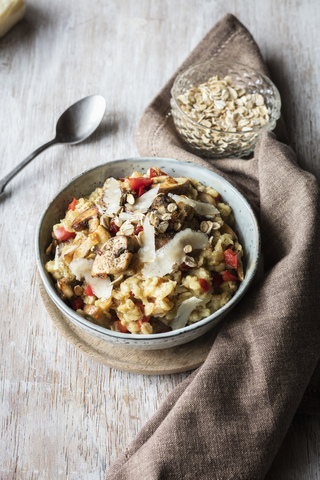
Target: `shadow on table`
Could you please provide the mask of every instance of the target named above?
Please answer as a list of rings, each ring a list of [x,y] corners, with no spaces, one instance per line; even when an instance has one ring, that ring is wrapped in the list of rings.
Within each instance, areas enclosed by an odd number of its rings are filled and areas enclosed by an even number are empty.
[[[27,45],[32,43],[37,33],[39,25],[42,25],[47,22],[47,18],[44,11],[34,6],[35,5],[27,4],[26,10],[24,18],[19,22],[9,31],[0,39],[0,46],[1,50],[6,52],[10,54],[10,49],[16,53],[20,46],[25,49]]]
[[[104,118],[101,123],[97,129],[89,138],[82,142],[80,144],[87,145],[99,142],[107,137],[111,135],[115,135],[118,132],[119,128],[119,122],[115,119],[113,115],[111,116],[107,110],[106,114],[105,114],[107,118]],[[108,117],[112,117],[113,118],[108,118]]]

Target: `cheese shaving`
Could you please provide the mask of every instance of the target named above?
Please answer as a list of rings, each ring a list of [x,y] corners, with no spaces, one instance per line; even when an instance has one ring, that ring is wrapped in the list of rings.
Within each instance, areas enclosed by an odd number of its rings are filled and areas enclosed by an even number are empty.
[[[191,199],[185,196],[181,196],[174,194],[170,194],[169,192],[169,196],[177,203],[182,202],[193,207],[196,212],[200,215],[207,216],[212,216],[218,214],[220,214],[219,210],[213,205]]]
[[[69,267],[71,271],[79,281],[83,279],[90,285],[94,294],[95,295],[103,300],[108,299],[111,295],[112,289],[113,287],[109,278],[103,279],[96,277],[91,277],[91,272],[93,260],[89,259],[79,258],[70,263]]]
[[[191,245],[192,249],[203,249],[207,247],[208,243],[208,238],[203,232],[195,232],[189,228],[177,233],[172,240],[171,240],[165,245],[156,251],[153,260],[150,259],[146,256],[144,257],[148,263],[143,267],[142,272],[145,278],[162,277],[172,271],[174,265],[180,265],[183,261],[185,254],[183,249],[187,245]]]
[[[102,197],[102,205],[99,206],[103,208],[103,213],[106,213],[109,217],[117,214],[120,208],[121,197],[122,195],[120,187],[118,181],[112,177],[107,180],[104,187],[104,191]]]
[[[138,211],[143,213],[146,212],[153,202],[157,195],[160,187],[160,185],[158,185],[154,188],[152,188],[136,200],[135,204],[131,206],[132,210],[132,211],[136,212]]]
[[[56,247],[55,253],[54,264],[54,269],[57,270],[59,269],[59,262],[61,259],[61,255],[63,247],[63,244],[58,244]]]
[[[156,254],[155,249],[155,229],[150,223],[148,217],[145,217],[143,224],[143,244],[139,251],[139,257],[142,262],[153,262],[155,258]]]
[[[171,324],[172,329],[175,330],[185,327],[193,310],[202,302],[202,300],[195,297],[191,297],[181,303],[177,311],[177,313]]]

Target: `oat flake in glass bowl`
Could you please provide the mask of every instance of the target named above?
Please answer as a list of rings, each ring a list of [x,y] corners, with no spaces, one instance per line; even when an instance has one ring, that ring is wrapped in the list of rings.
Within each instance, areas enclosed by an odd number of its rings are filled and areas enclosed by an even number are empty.
[[[264,132],[273,130],[280,115],[281,103],[280,94],[271,80],[250,67],[240,64],[227,64],[211,60],[192,66],[177,76],[171,91],[171,111],[176,129],[186,143],[200,155],[212,158],[241,157],[249,155]]]

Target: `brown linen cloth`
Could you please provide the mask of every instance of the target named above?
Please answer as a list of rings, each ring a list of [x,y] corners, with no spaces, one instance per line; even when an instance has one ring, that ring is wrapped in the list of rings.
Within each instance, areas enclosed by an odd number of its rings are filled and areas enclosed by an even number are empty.
[[[295,156],[290,148],[276,139],[273,133],[266,134],[259,143],[252,159],[204,160],[187,151],[175,132],[169,112],[170,89],[175,75],[146,110],[141,120],[137,133],[137,144],[141,155],[174,158],[197,163],[218,172],[234,184],[250,201],[258,216],[261,230],[264,265],[264,275],[255,281],[249,291],[220,327],[219,333],[204,365],[194,372],[171,393],[158,411],[138,434],[127,450],[110,469],[107,479],[179,480],[184,479],[235,479],[258,480],[264,478],[300,403],[320,356],[320,299],[317,278],[320,267],[320,257],[316,254],[319,235],[319,188],[314,177],[297,166]],[[251,35],[235,17],[227,15],[211,30],[191,54],[181,68],[214,57],[228,61],[233,60],[250,65],[261,71],[266,71],[260,52]],[[313,407],[316,411],[319,405],[313,396]]]

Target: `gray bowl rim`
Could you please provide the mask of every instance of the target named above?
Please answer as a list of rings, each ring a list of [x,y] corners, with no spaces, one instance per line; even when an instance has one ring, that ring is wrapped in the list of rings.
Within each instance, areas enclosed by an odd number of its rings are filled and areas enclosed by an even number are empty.
[[[242,136],[245,134],[259,134],[262,132],[266,131],[280,118],[282,102],[281,101],[281,97],[279,91],[276,86],[269,77],[261,73],[248,65],[240,63],[239,62],[230,64],[226,62],[219,61],[215,62],[213,59],[203,62],[192,65],[177,75],[170,91],[171,95],[171,99],[174,103],[174,105],[182,116],[187,120],[193,125],[198,128],[205,130],[209,130],[220,135]],[[216,129],[204,126],[194,120],[190,117],[182,110],[178,104],[175,96],[173,92],[175,86],[183,75],[187,74],[191,70],[201,66],[210,63],[217,65],[239,66],[244,67],[250,69],[255,73],[260,76],[268,83],[269,83],[273,90],[277,101],[279,105],[278,109],[274,111],[274,115],[270,118],[269,122],[262,126],[251,131],[245,132],[234,132]]]
[[[255,215],[250,205],[243,195],[229,182],[217,173],[191,162],[162,157],[131,157],[127,158],[119,159],[109,161],[88,169],[73,178],[58,190],[48,203],[39,220],[36,232],[35,239],[36,262],[41,279],[47,292],[52,300],[60,310],[68,317],[72,317],[74,323],[82,325],[86,328],[96,332],[101,336],[137,341],[142,343],[148,340],[149,343],[155,343],[159,340],[167,338],[177,337],[191,331],[206,325],[211,322],[215,325],[215,320],[221,316],[221,320],[241,299],[247,291],[257,271],[260,256],[261,246],[260,229]],[[41,229],[43,221],[49,209],[59,195],[73,183],[90,172],[112,165],[124,163],[122,162],[136,162],[165,161],[179,165],[187,164],[193,166],[197,169],[209,172],[218,179],[226,184],[245,204],[252,218],[256,236],[256,256],[253,267],[246,275],[245,280],[228,303],[209,316],[193,324],[180,329],[158,334],[143,335],[135,334],[130,334],[112,331],[91,322],[85,318],[79,315],[72,309],[59,297],[47,276],[44,266],[41,261],[40,242]]]

